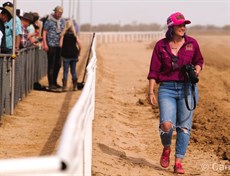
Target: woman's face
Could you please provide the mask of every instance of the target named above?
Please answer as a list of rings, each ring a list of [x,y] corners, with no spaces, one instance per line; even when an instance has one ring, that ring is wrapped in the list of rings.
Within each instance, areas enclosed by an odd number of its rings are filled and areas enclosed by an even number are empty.
[[[182,37],[182,35],[183,37],[186,31],[186,25],[185,24],[181,24],[181,25],[174,26],[174,35]]]

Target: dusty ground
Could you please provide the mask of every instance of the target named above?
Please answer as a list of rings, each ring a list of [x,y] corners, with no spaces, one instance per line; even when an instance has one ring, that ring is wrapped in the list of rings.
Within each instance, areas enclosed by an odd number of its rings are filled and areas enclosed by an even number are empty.
[[[157,108],[152,109],[148,104],[146,100],[146,94],[148,82],[146,78],[148,71],[151,53],[152,53],[151,43],[141,42],[137,43],[110,44],[98,45],[97,53],[98,57],[97,75],[95,119],[93,125],[93,175],[97,176],[118,175],[154,176],[163,175],[167,176],[172,175],[173,162],[168,169],[162,169],[159,164],[159,160],[162,148],[159,137],[158,130],[158,120],[159,116]],[[206,176],[225,175],[230,174],[230,165],[223,165],[228,161],[223,159],[229,159],[230,135],[230,120],[229,116],[230,112],[229,92],[230,84],[230,36],[196,36],[199,42],[204,56],[206,65],[200,76],[199,88],[200,92],[200,100],[194,116],[194,122],[191,139],[187,154],[184,160],[185,175],[202,175]],[[4,118],[4,123],[0,128],[0,158],[10,158],[14,157],[46,155],[52,154],[55,150],[64,121],[69,110],[79,95],[80,91],[75,92],[59,93],[32,91],[30,95],[17,105],[14,116],[8,116]],[[41,82],[46,85],[47,81],[45,77]],[[220,173],[221,170],[225,170],[225,173]],[[173,153],[170,158],[173,161]]]

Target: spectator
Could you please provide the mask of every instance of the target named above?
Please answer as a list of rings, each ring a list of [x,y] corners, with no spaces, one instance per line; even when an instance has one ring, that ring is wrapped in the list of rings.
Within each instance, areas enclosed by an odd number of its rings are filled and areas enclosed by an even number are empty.
[[[29,13],[32,18],[32,21],[31,21],[29,26],[27,27],[28,33],[28,38],[30,39],[31,43],[34,43],[35,41],[35,36],[34,38],[35,32],[35,28],[33,24],[34,18],[32,12]]]
[[[31,44],[34,42],[31,42],[30,38],[29,40],[29,35],[28,26],[30,26],[31,25],[33,21],[33,17],[31,13],[25,13],[21,18],[22,30],[22,34],[21,39],[20,48],[25,48],[31,46]]]
[[[61,51],[59,46],[60,36],[65,24],[65,20],[62,17],[63,12],[63,8],[59,6],[58,6],[54,9],[54,13],[48,16],[48,17],[44,24],[43,39],[43,47],[46,52],[47,50],[48,62],[48,74],[49,90],[53,90],[58,88],[62,88],[57,82],[58,74],[61,67],[61,58],[60,53]]]
[[[7,21],[4,23],[5,27],[6,43],[6,47],[7,53],[12,53],[13,44],[12,40],[13,34],[13,11],[12,9],[11,20]],[[16,52],[19,50],[21,38],[20,35],[22,34],[21,27],[21,22],[18,16],[16,18],[16,41],[15,46]],[[3,8],[8,9],[10,9],[7,7],[11,7],[9,8],[13,9],[13,4],[11,2],[7,2],[3,4]]]
[[[16,9],[16,14],[20,19],[21,15],[22,17],[24,13],[23,10],[19,9]]]
[[[39,14],[36,12],[32,12],[33,18],[33,24],[36,32],[36,30],[38,30],[36,34],[38,34],[38,37],[41,38],[42,36],[41,29],[42,31],[42,23],[39,19]]]
[[[36,46],[38,46],[40,50],[42,48],[43,42],[41,41],[43,41],[42,37],[39,36],[40,29],[39,26],[38,27],[35,23],[34,26],[35,30],[34,37],[35,40],[33,44]]]
[[[34,45],[39,46],[40,49],[42,46],[42,38],[41,33],[42,27],[42,23],[39,19],[39,14],[36,12],[31,12],[31,13],[33,16],[33,24],[30,25],[33,25],[34,29],[34,33],[29,36],[30,39]]]
[[[73,89],[74,91],[78,89],[76,88],[77,84],[77,81],[76,66],[80,52],[81,48],[81,44],[75,30],[75,26],[73,21],[72,20],[68,20],[65,25],[64,31],[62,32],[60,42],[60,47],[62,48],[61,53],[62,58],[63,56],[63,69],[64,67],[63,77],[62,82],[63,80],[63,91],[67,91],[67,86],[68,70],[70,66],[70,68],[72,77]]]
[[[5,27],[5,23],[11,19],[13,15],[13,8],[8,6],[7,7],[3,8],[5,7],[0,7],[1,11],[2,10],[0,14],[0,39],[1,53],[7,53],[6,42]]]

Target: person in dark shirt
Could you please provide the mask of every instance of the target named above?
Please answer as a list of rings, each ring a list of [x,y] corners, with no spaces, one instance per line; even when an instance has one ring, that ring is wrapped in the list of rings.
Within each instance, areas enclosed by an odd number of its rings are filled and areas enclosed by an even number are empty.
[[[183,68],[191,66],[194,75],[198,77],[203,65],[203,58],[197,41],[193,38],[186,35],[186,24],[192,23],[188,20],[185,20],[184,15],[178,12],[173,14],[168,17],[167,22],[168,29],[166,33],[166,38],[159,40],[156,44],[152,55],[148,77],[149,81],[149,89],[148,98],[151,105],[157,105],[157,99],[154,93],[155,85],[156,83],[160,83],[158,91],[158,101],[160,113],[160,125],[159,127],[161,140],[163,147],[163,152],[160,161],[161,167],[167,168],[170,163],[171,142],[174,128],[175,128],[177,133],[176,142],[174,173],[184,174],[184,170],[181,163],[185,155],[190,138],[190,132],[192,125],[192,116],[194,111],[188,108],[186,100],[189,100],[189,104],[195,104],[198,97],[197,85],[188,80]],[[189,90],[186,96],[185,90]]]
[[[74,91],[77,90],[77,81],[76,66],[81,49],[81,44],[78,36],[77,35],[74,24],[72,20],[70,20],[66,22],[64,29],[61,35],[60,42],[61,51],[61,55],[63,58],[63,69],[64,67],[63,76],[63,80],[62,78],[63,86],[63,91],[67,91],[67,86],[68,72],[69,66],[70,68],[70,69],[72,77],[73,89]]]

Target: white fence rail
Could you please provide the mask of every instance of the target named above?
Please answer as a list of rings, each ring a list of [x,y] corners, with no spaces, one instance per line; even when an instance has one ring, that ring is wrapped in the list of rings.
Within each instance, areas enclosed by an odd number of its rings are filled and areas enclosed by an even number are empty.
[[[47,174],[48,175],[52,173],[52,175],[58,175],[56,174],[61,173],[60,171],[62,167],[60,158],[59,158],[56,156],[48,156],[46,157],[38,157],[24,158],[14,159],[0,160],[0,175],[3,176],[13,176],[20,175],[24,176],[39,175]]]
[[[94,117],[95,93],[95,88],[96,66],[96,60],[95,43],[93,43],[93,56],[90,62],[87,67],[87,80],[82,93],[76,105],[71,111],[68,118],[64,128],[63,134],[61,138],[61,143],[58,151],[58,155],[65,164],[66,164],[67,168],[68,174],[73,175],[91,175],[92,145],[92,121]]]
[[[163,38],[164,34],[163,31],[154,31],[152,32],[109,32],[97,33],[98,37],[97,38],[97,43],[115,43],[128,42],[145,41],[153,41],[157,40],[161,38]]]
[[[131,32],[120,32],[118,33],[98,33],[96,36],[91,48],[92,56],[87,67],[87,76],[85,85],[81,95],[69,114],[63,130],[58,151],[55,156],[38,157],[26,158],[12,159],[0,160],[0,176],[6,176],[19,175],[28,176],[45,175],[60,176],[75,175],[92,176],[92,121],[94,117],[95,99],[96,61],[96,41],[100,43],[119,42],[144,41],[154,41],[164,36],[162,32],[141,32],[137,33]],[[89,41],[90,35],[92,38],[92,33],[83,33],[81,38],[84,40],[84,35],[86,41]]]

